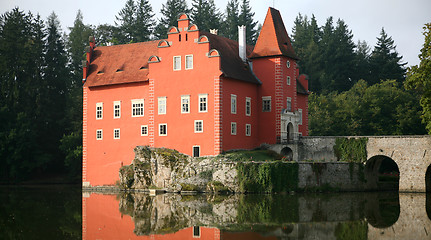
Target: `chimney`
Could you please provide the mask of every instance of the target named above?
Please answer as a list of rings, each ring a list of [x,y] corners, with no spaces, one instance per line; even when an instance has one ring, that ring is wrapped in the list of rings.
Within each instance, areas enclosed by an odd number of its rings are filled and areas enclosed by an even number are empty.
[[[245,62],[247,61],[246,54],[246,26],[242,25],[244,26],[238,26],[238,41],[239,57]]]

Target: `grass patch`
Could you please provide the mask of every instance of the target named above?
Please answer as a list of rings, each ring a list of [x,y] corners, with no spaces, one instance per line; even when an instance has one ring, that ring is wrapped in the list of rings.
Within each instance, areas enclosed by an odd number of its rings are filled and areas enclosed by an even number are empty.
[[[274,151],[268,150],[239,150],[237,151],[230,151],[220,155],[219,156],[227,159],[231,161],[239,162],[250,161],[260,162],[281,160],[284,157]]]

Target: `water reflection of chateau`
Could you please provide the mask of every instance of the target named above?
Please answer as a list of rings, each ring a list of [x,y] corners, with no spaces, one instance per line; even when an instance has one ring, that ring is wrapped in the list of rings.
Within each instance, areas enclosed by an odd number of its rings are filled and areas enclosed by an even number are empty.
[[[170,195],[166,194],[153,197],[143,194],[105,195],[83,193],[83,239],[212,239],[353,239],[409,239],[413,236],[417,239],[431,239],[431,222],[425,209],[426,196],[421,194],[375,193],[371,194],[357,193],[333,195],[321,195],[317,196],[303,195],[233,195],[228,197],[203,195],[193,196]]]

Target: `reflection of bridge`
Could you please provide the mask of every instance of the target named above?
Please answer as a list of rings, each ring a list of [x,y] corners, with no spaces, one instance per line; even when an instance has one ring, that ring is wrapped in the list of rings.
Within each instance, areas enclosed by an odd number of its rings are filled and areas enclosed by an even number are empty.
[[[431,136],[374,136],[369,138],[366,146],[367,154],[365,175],[370,189],[379,189],[379,170],[380,172],[385,159],[389,159],[396,163],[399,173],[399,190],[405,192],[420,192],[431,191]],[[338,161],[334,151],[337,137],[303,137],[299,140],[288,144],[280,144],[271,146],[272,149],[285,155],[295,161],[311,160],[331,162]],[[349,138],[360,138],[358,137],[346,137]]]

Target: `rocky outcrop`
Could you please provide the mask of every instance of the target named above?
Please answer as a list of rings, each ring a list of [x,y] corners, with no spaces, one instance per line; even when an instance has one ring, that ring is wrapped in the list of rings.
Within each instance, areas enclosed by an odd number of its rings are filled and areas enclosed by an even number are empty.
[[[229,191],[234,192],[238,192],[236,164],[220,157],[194,158],[188,156],[180,153],[178,151],[164,148],[152,148],[145,146],[139,146],[134,149],[135,153],[135,157],[131,165],[123,166],[120,170],[120,186],[126,189],[163,189],[169,192],[189,191],[210,192],[224,192]]]

